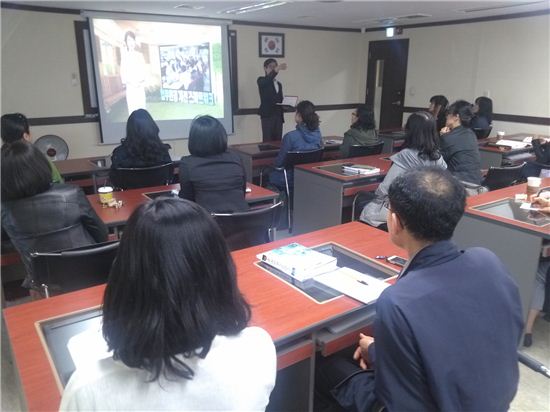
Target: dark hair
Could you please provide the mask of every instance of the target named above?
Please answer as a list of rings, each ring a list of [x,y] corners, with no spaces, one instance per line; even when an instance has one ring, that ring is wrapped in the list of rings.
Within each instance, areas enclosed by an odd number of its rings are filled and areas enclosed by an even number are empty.
[[[439,136],[436,127],[436,121],[433,115],[425,111],[419,111],[410,115],[405,126],[405,141],[402,148],[409,148],[419,150],[419,156],[424,159],[435,160],[439,159],[441,155],[439,151]]]
[[[446,108],[447,108],[448,103],[449,103],[447,98],[443,95],[435,95],[431,97],[429,101],[436,106],[440,106],[441,107],[440,112],[441,110],[444,114]]]
[[[139,109],[132,112],[128,119],[126,127],[126,138],[122,140],[122,144],[125,146],[132,157],[140,159],[145,163],[155,164],[159,160],[167,149],[159,137],[159,128],[149,113],[143,109]]]
[[[164,198],[160,197],[138,207],[129,219],[110,273],[104,297],[103,310],[103,334],[115,358],[120,360],[129,367],[142,368],[150,372],[154,381],[161,373],[191,379],[195,372],[178,356],[206,358],[215,335],[236,335],[246,327],[251,315],[250,308],[239,291],[237,286],[235,266],[220,229],[210,215],[194,202],[176,198]]]
[[[492,122],[493,108],[493,106],[492,99],[491,99],[487,97],[481,96],[477,98],[476,97],[475,104],[477,104],[479,108],[477,115],[477,116],[486,118],[489,124]]]
[[[136,40],[136,36],[134,32],[132,31],[127,31],[124,36],[124,42],[126,46],[127,51],[128,49],[128,45],[127,41],[128,37],[132,37],[134,41]]]
[[[28,120],[24,114],[18,113],[13,113],[9,114],[6,114],[1,117],[1,138],[4,143],[11,143],[16,141],[22,139],[24,134],[29,132],[29,124]]]
[[[469,127],[471,121],[474,115],[472,105],[468,102],[464,100],[458,100],[451,104],[448,108],[446,114],[454,115],[459,117],[462,126]]]
[[[402,223],[415,238],[426,241],[437,241],[450,239],[456,226],[464,212],[466,201],[466,195],[462,184],[447,171],[437,167],[423,167],[411,171],[396,178],[392,183],[388,192],[390,210],[398,215]]]
[[[371,107],[366,105],[358,105],[356,111],[357,116],[356,118],[357,120],[350,126],[353,128],[360,129],[364,130],[375,129],[374,113]]]
[[[1,153],[1,193],[3,201],[20,199],[33,196],[45,192],[50,188],[52,179],[52,170],[50,164],[45,155],[32,145],[22,140],[18,140],[12,143],[7,143],[2,146]]]
[[[195,118],[192,123],[189,134],[188,148],[191,155],[202,157],[205,157],[222,153],[227,152],[227,134],[225,128],[218,119],[208,115]]]
[[[264,69],[268,67],[271,63],[277,63],[276,59],[272,58],[269,58],[265,60],[263,64]]]
[[[432,103],[435,107],[439,107],[439,111],[437,112],[436,125],[438,131],[445,126],[446,122],[446,111],[448,104],[448,100],[445,96],[441,95],[435,95],[430,98],[430,103]]]
[[[299,102],[296,108],[297,113],[299,113],[301,117],[303,122],[310,131],[314,131],[318,129],[320,123],[319,116],[315,112],[315,108],[312,102],[307,100]]]

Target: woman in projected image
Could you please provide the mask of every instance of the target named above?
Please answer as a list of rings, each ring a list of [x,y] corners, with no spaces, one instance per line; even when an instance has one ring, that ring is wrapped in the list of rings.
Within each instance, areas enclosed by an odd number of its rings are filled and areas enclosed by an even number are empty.
[[[140,108],[146,109],[145,79],[147,70],[144,58],[141,52],[137,50],[136,35],[131,31],[127,31],[124,36],[125,48],[121,56],[120,74],[122,82],[125,86],[126,90],[126,101],[129,114]]]
[[[250,308],[238,288],[235,265],[219,227],[206,210],[187,200],[161,197],[140,206],[129,219],[108,279],[103,302],[103,335],[114,356],[78,366],[64,390],[60,410],[101,411],[113,410],[176,411],[264,411],[275,383],[276,371],[276,354],[274,345],[268,333],[259,327],[249,326]]]

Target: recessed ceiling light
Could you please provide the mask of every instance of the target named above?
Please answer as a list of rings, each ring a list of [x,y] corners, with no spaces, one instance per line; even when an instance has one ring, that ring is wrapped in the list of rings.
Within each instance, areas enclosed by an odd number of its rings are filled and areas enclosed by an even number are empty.
[[[205,8],[205,6],[196,5],[186,4],[181,4],[174,7],[175,9],[179,9],[196,10],[201,10]]]
[[[270,8],[284,5],[287,1],[270,0],[272,1],[266,1],[255,4],[248,6],[244,6],[239,8],[223,10],[218,13],[223,14],[240,14],[258,11]]]

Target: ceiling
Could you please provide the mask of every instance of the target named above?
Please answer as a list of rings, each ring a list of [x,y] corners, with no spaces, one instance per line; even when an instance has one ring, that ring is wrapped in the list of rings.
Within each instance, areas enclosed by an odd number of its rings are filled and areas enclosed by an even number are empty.
[[[273,4],[276,0],[238,1],[196,1],[192,0],[166,1],[104,1],[10,1],[14,3],[32,5],[75,9],[190,16],[276,24],[285,24],[307,26],[319,26],[339,28],[370,28],[440,22],[546,10],[550,8],[550,0],[502,1],[354,1],[331,0],[309,1],[279,1],[282,5],[245,13],[226,13],[228,11],[263,3]]]

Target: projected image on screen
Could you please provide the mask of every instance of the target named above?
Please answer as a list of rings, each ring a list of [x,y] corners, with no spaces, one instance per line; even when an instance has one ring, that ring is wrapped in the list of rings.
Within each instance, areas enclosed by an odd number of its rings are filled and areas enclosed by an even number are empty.
[[[221,27],[213,26],[162,22],[103,19],[93,19],[94,37],[100,88],[100,99],[104,109],[102,122],[124,123],[132,111],[141,108],[148,110],[156,121],[192,119],[198,115],[208,114],[218,118],[224,118],[224,90],[222,68],[222,38]]]

